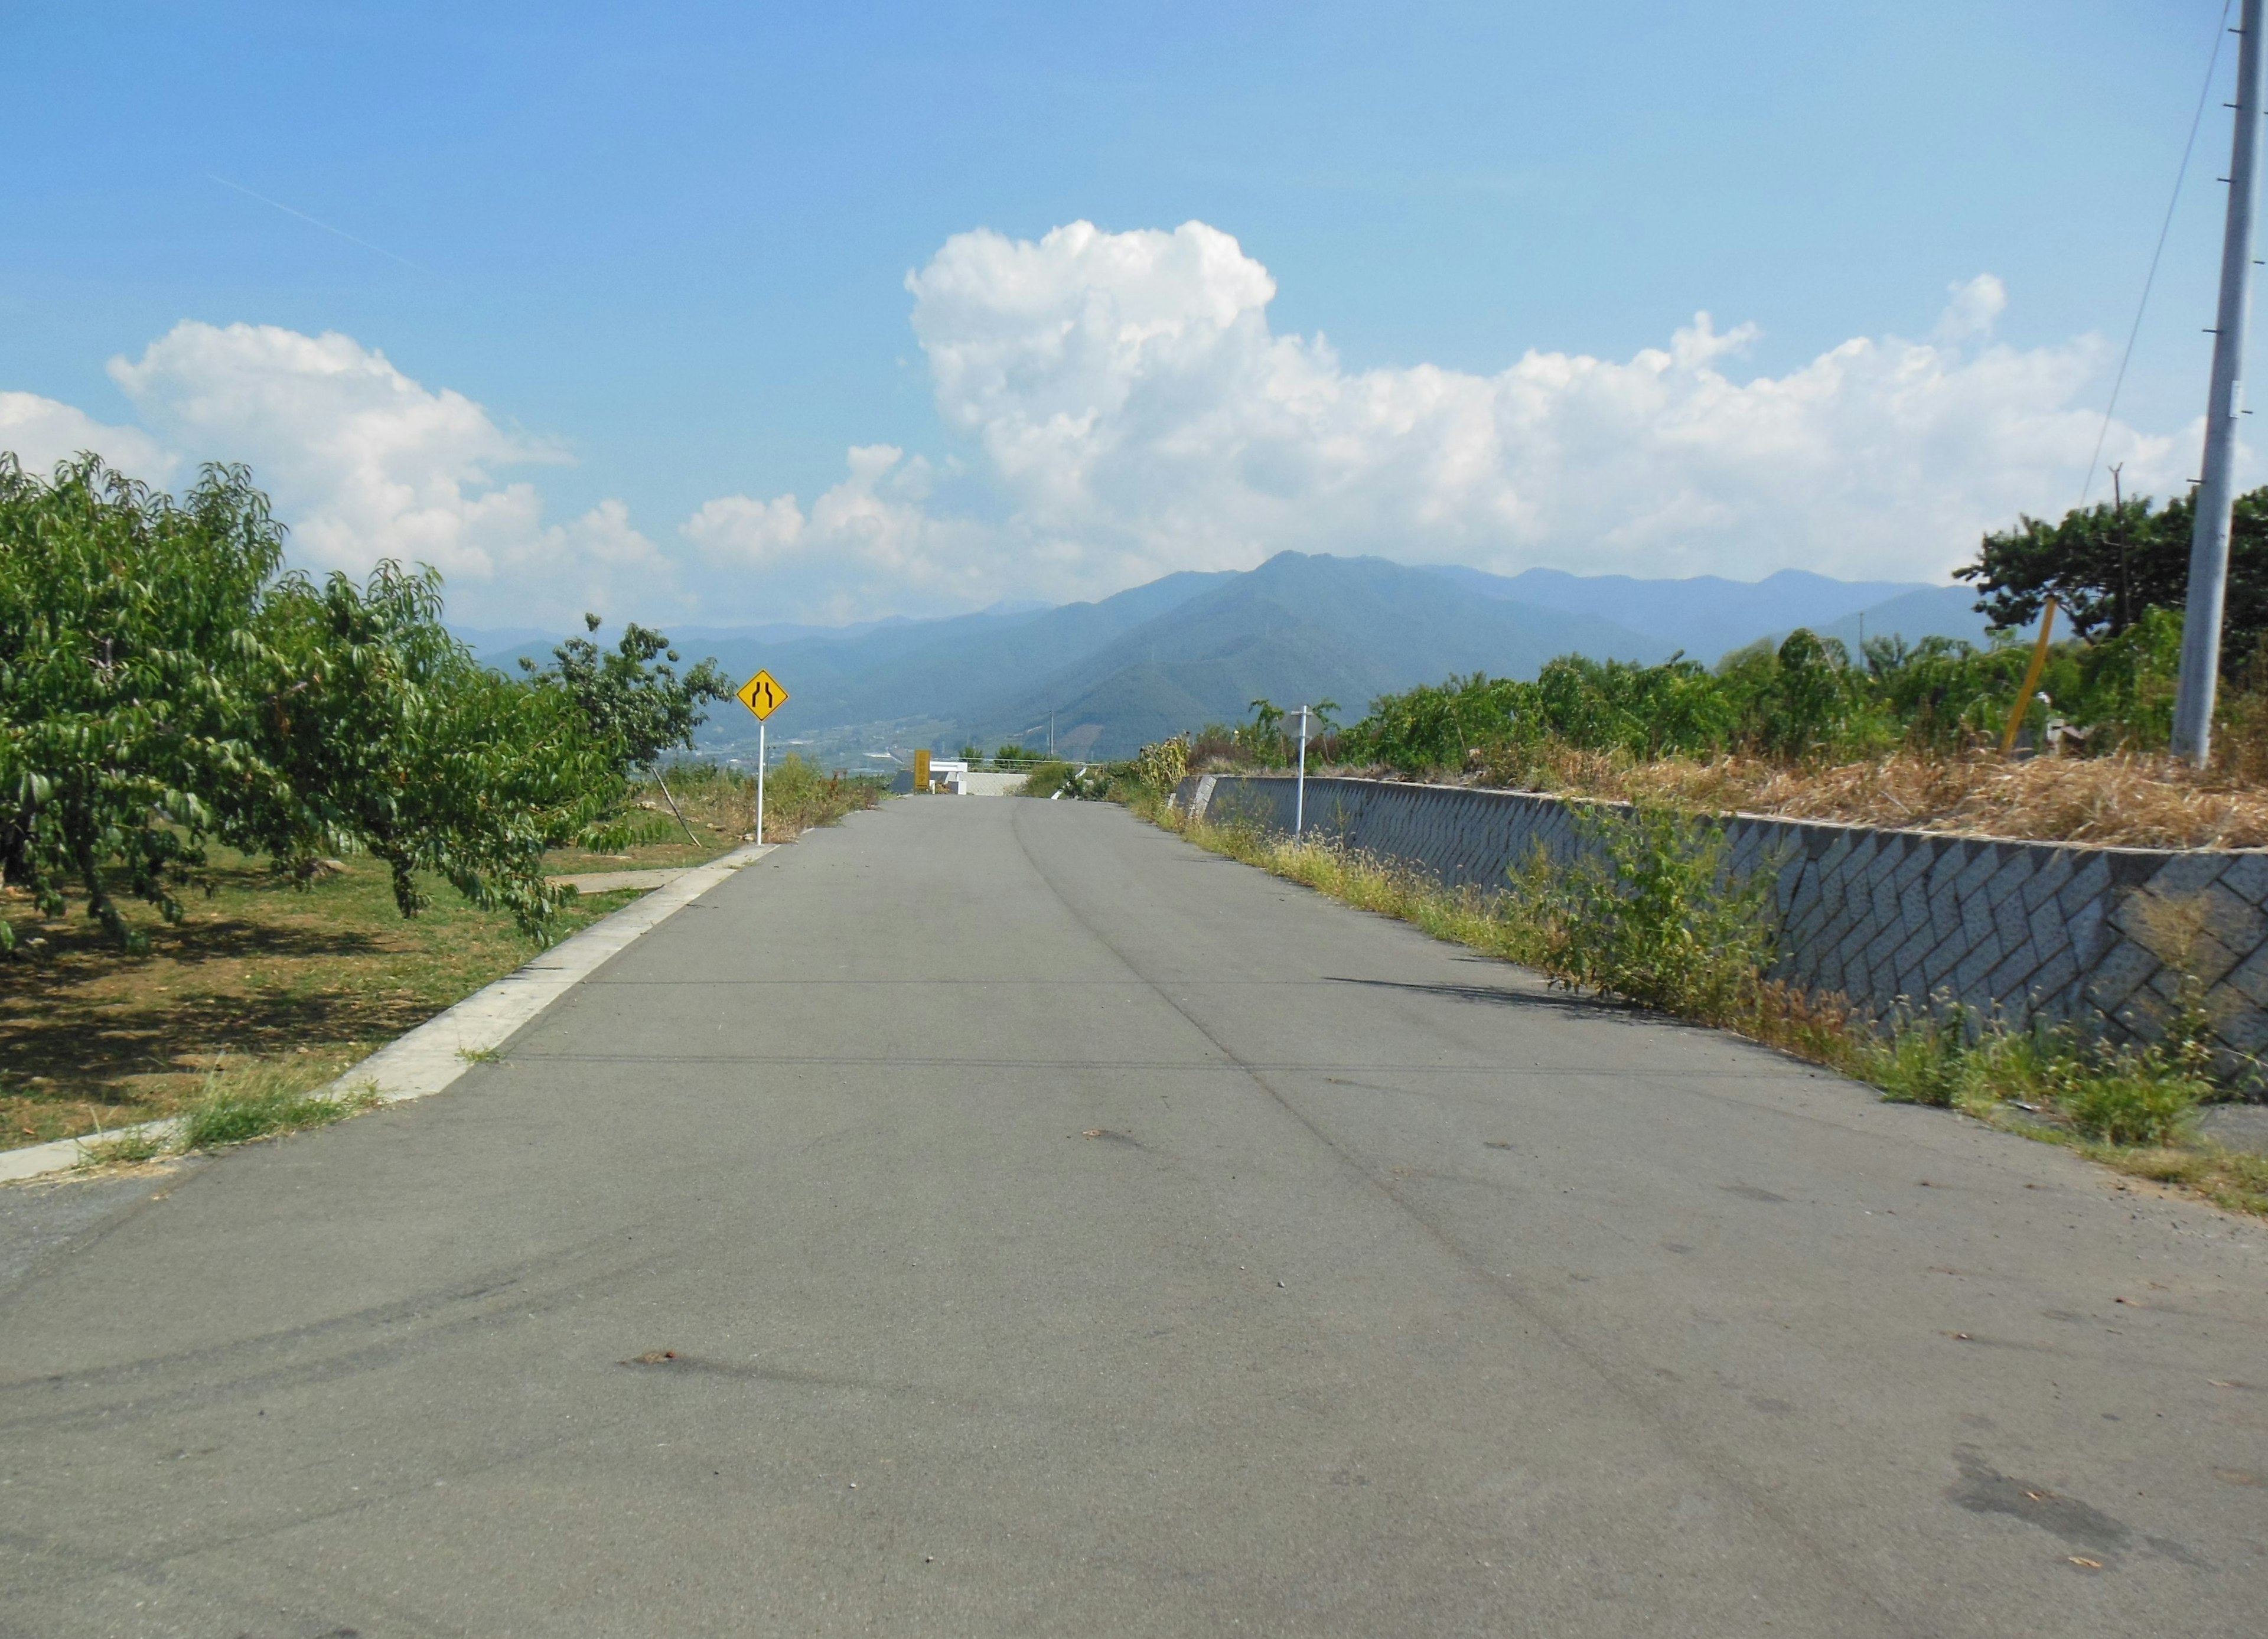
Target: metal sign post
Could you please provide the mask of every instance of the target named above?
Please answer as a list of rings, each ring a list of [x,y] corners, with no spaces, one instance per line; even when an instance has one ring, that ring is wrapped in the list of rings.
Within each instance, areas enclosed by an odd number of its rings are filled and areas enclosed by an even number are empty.
[[[1285,717],[1287,731],[1297,739],[1299,746],[1299,768],[1295,815],[1295,835],[1301,834],[1304,827],[1304,790],[1306,755],[1308,740],[1314,735],[1318,719],[1315,714],[1303,705]]]
[[[759,719],[759,750],[755,839],[760,846],[764,841],[765,779],[767,755],[767,718],[791,697],[767,670],[760,670],[737,691],[736,698]]]

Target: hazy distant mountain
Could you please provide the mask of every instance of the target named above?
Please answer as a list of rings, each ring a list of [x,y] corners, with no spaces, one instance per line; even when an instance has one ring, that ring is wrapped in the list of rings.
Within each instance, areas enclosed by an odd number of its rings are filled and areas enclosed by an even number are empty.
[[[1094,603],[1030,607],[893,625],[849,639],[821,636],[777,643],[725,633],[681,652],[712,655],[737,678],[767,667],[789,692],[791,699],[769,724],[776,742],[806,739],[836,750],[850,746],[956,744],[968,727],[971,700],[1040,684],[1125,633],[1167,614],[1231,575],[1182,572]],[[719,710],[702,741],[713,749],[754,740],[754,724],[734,706]]]
[[[1483,595],[1606,619],[1656,637],[1707,664],[1768,634],[1786,632],[1800,626],[1821,631],[1835,621],[1908,593],[1940,592],[1922,583],[1845,582],[1801,570],[1782,570],[1754,584],[1712,577],[1646,581],[1625,576],[1580,577],[1556,570],[1535,569],[1506,577],[1458,566],[1438,566],[1432,571]]]
[[[765,666],[788,688],[791,701],[769,724],[773,746],[798,745],[831,763],[856,765],[871,750],[1022,740],[1088,757],[1123,757],[1143,743],[1211,721],[1241,722],[1257,696],[1287,707],[1330,698],[1346,722],[1359,718],[1377,696],[1463,672],[1524,678],[1564,652],[1654,663],[1680,650],[1704,661],[1802,623],[1856,647],[1862,619],[1866,636],[1982,637],[1968,588],[1839,581],[1793,570],[1752,584],[1708,577],[1662,582],[1535,570],[1510,578],[1455,567],[1415,568],[1381,560],[1285,553],[1246,573],[1179,573],[1095,602],[1060,606],[1001,605],[976,614],[934,620],[893,619],[850,627],[679,628],[671,634],[688,661],[712,655],[736,680]],[[731,703],[715,709],[701,745],[718,755],[748,755],[755,739],[754,721]],[[556,639],[542,636],[484,657],[506,666],[519,651],[544,663]]]
[[[538,628],[484,628],[462,626],[446,622],[446,629],[482,660],[512,669],[512,658],[519,653],[539,651],[548,656],[550,646],[560,639]]]
[[[1989,643],[1986,617],[1974,609],[1978,594],[1970,585],[1932,587],[1909,592],[1815,629],[1822,635],[1841,639],[1855,657],[1863,639],[1896,636],[1911,643],[1931,636],[1962,639],[1982,647]]]
[[[1610,621],[1469,595],[1436,573],[1373,558],[1351,559],[1285,552],[1247,574],[1233,576],[1034,686],[1004,688],[972,702],[963,720],[980,742],[1024,736],[1054,712],[1057,744],[1091,756],[1123,756],[1140,744],[1208,721],[1241,722],[1254,697],[1265,696],[1284,706],[1335,699],[1346,722],[1360,717],[1374,697],[1462,672],[1528,678],[1551,657],[1573,650],[1598,657],[1653,661],[1667,658],[1674,645]]]

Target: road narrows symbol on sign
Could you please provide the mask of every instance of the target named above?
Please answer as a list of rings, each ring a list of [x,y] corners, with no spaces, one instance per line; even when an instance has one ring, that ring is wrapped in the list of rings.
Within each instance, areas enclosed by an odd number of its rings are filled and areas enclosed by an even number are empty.
[[[762,722],[766,719],[790,698],[789,695],[766,670],[760,670],[737,691],[737,699]]]

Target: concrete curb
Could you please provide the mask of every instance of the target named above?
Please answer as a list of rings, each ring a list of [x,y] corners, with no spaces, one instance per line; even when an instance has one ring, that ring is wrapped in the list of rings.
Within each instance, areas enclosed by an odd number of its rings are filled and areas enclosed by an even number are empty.
[[[682,871],[662,886],[538,955],[526,965],[458,1003],[351,1067],[324,1091],[329,1095],[371,1087],[386,1104],[407,1101],[442,1091],[467,1071],[474,1055],[499,1047],[560,996],[631,943],[778,844],[747,844],[706,864]],[[136,1137],[163,1143],[179,1132],[180,1118],[169,1119],[0,1152],[0,1185],[72,1170],[86,1160],[90,1146]]]

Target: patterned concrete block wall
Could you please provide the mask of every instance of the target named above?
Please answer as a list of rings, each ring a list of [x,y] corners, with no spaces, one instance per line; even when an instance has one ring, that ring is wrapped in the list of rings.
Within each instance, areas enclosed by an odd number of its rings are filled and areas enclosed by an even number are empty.
[[[2268,1047],[2268,850],[2156,850],[2014,842],[1742,816],[1723,821],[1734,871],[1771,870],[1781,922],[1778,975],[1815,990],[1842,993],[1876,1011],[1942,994],[2016,1020],[2042,1016],[2072,1019],[2123,1038],[2155,1038],[2185,971],[2196,975],[2224,1048],[2248,1056]],[[1352,848],[1413,863],[1446,885],[1496,887],[1540,845],[1562,859],[1584,844],[1574,816],[1588,804],[1534,794],[1337,778],[1307,782],[1307,826]],[[1182,783],[1176,805],[1212,821],[1241,820],[1286,832],[1293,824],[1294,782],[1285,778],[1204,775]]]

